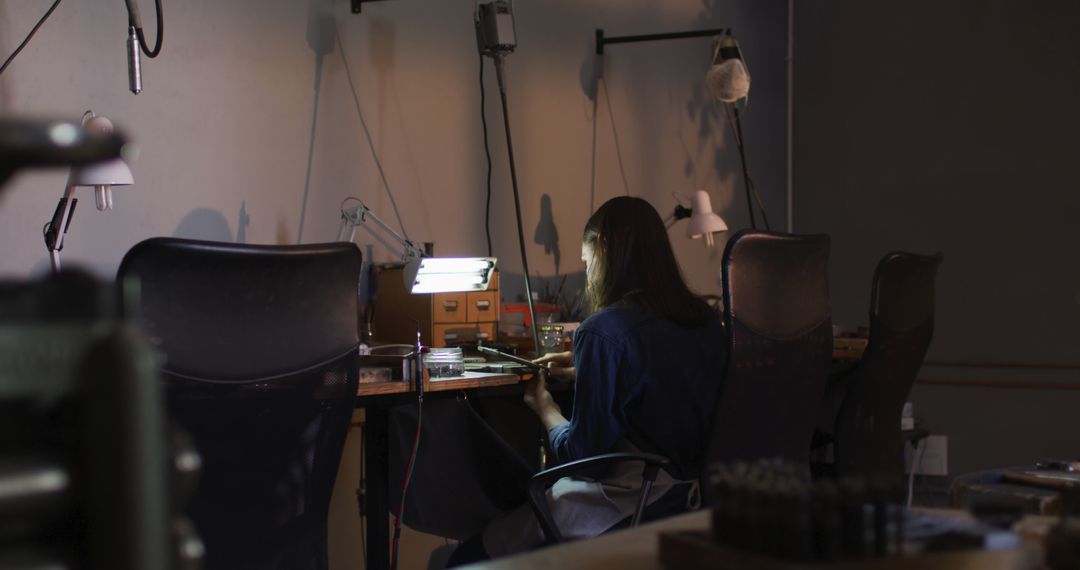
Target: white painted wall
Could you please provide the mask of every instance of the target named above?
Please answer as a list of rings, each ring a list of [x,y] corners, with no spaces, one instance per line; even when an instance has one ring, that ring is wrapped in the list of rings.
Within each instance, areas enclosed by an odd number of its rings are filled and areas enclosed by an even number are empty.
[[[478,68],[470,0],[395,0],[364,5],[363,15],[351,15],[347,0],[332,0],[328,9],[341,38],[323,58],[321,82],[316,92],[316,56],[308,42],[308,0],[187,0],[166,2],[166,35],[161,57],[144,61],[144,93],[128,93],[124,50],[126,15],[123,1],[64,2],[0,79],[0,114],[78,118],[87,108],[110,117],[136,142],[135,187],[115,189],[116,210],[96,213],[85,189],[63,253],[66,265],[80,265],[111,277],[126,250],[142,239],[164,235],[261,243],[325,242],[336,238],[339,203],[348,196],[361,197],[388,224],[398,223],[373,159],[358,105],[411,239],[435,242],[437,254],[486,254],[483,220],[485,164],[480,127]],[[608,47],[598,98],[591,98],[595,27],[615,36],[732,26],[739,37],[754,78],[752,100],[744,121],[750,164],[774,224],[782,226],[785,171],[786,3],[781,0],[582,0],[516,1],[518,49],[507,62],[511,116],[532,274],[546,278],[584,270],[579,258],[580,231],[594,206],[623,193],[646,197],[666,216],[676,205],[672,193],[685,197],[703,187],[733,230],[748,225],[737,160],[720,108],[706,98],[703,77],[709,63],[708,38]],[[0,198],[0,276],[22,278],[49,270],[41,232],[61,193],[66,172],[37,170],[16,176]],[[504,272],[503,291],[520,290],[520,263],[501,119],[491,61],[485,62],[494,173],[492,241]],[[354,437],[348,445],[332,510],[334,567],[356,567],[361,555],[354,497],[359,458]],[[701,293],[719,293],[718,275],[723,239],[713,251],[684,238],[685,221],[670,231],[687,279]],[[9,54],[47,8],[45,0],[0,0],[0,54]],[[559,236],[560,264],[534,240],[543,195],[549,195]],[[435,541],[406,537],[405,565],[419,566]],[[302,236],[301,221],[310,141],[314,140]],[[152,28],[152,2],[141,0],[144,24]],[[374,260],[392,261],[390,254],[376,246]]]
[[[285,244],[298,240],[316,95],[316,55],[308,44],[309,2],[296,0],[234,1],[189,0],[167,3],[165,44],[161,57],[143,61],[145,90],[139,97],[128,93],[124,49],[126,15],[123,2],[64,2],[0,80],[0,111],[7,115],[78,118],[87,108],[112,118],[137,145],[136,186],[115,190],[116,211],[97,214],[85,201],[75,217],[63,255],[65,260],[111,276],[125,251],[141,239],[161,235]],[[560,0],[516,3],[519,49],[507,60],[510,107],[531,270],[542,277],[581,270],[578,239],[587,214],[606,199],[626,192],[647,198],[666,216],[675,205],[674,193],[684,196],[705,187],[733,229],[747,225],[737,160],[720,108],[707,99],[702,79],[710,57],[708,38],[609,47],[596,103],[589,97],[595,27],[614,35],[734,26],[754,73],[753,100],[744,121],[751,165],[776,225],[783,219],[786,12],[782,2]],[[338,204],[347,196],[360,196],[386,221],[397,228],[396,216],[379,177],[358,111],[362,113],[410,238],[435,242],[437,254],[485,254],[483,201],[485,168],[479,118],[478,62],[471,20],[474,2],[398,0],[365,5],[363,15],[350,15],[346,0],[334,0],[327,6],[342,41],[324,56],[302,241],[326,241],[336,238]],[[65,172],[26,172],[9,183],[0,203],[0,275],[23,276],[45,271],[48,259],[39,234],[62,190]],[[511,192],[493,67],[485,62],[494,173],[492,241],[504,271],[521,274]],[[710,251],[684,238],[682,224],[671,231],[690,284],[702,292],[718,292],[719,248]],[[0,53],[9,54],[48,6],[36,0],[5,0],[0,5]],[[560,265],[533,240],[543,195],[549,195],[559,235]],[[143,0],[144,23],[152,29],[153,3]],[[378,246],[373,259],[387,262],[393,257]]]

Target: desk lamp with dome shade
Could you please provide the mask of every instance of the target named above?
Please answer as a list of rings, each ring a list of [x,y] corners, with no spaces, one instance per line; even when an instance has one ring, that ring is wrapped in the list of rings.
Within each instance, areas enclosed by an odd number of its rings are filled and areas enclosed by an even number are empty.
[[[680,219],[690,218],[687,230],[687,237],[694,239],[704,238],[705,247],[710,247],[715,244],[713,234],[725,231],[729,228],[722,218],[712,210],[710,195],[704,190],[698,190],[694,193],[691,209],[678,204],[673,212],[665,221],[665,226],[669,228]]]
[[[75,188],[82,186],[94,186],[96,207],[100,211],[112,209],[113,205],[111,186],[134,184],[133,177],[130,169],[122,158],[117,156],[108,160],[72,167],[63,197],[60,200],[51,220],[44,227],[44,240],[48,250],[53,271],[57,273],[60,269],[60,252],[63,247],[64,238],[69,228],[77,201],[74,197]],[[111,121],[104,117],[95,115],[92,111],[87,111],[82,118],[82,128],[88,136],[107,136],[115,131]]]

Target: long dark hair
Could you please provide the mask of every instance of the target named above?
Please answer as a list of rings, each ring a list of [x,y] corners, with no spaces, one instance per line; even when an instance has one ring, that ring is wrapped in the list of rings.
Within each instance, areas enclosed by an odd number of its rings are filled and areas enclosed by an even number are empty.
[[[626,298],[631,298],[641,304],[647,311],[682,324],[691,326],[702,325],[717,315],[704,300],[690,291],[683,279],[660,216],[648,202],[639,198],[622,196],[614,198],[604,203],[589,219],[584,229],[583,242],[593,247],[593,259],[588,272],[587,293],[595,309],[603,308]]]

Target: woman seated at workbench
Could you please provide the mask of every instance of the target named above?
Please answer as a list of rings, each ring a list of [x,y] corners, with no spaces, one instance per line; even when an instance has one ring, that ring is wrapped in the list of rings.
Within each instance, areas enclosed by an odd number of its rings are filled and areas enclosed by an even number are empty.
[[[585,226],[581,255],[586,264],[587,292],[596,312],[582,323],[574,335],[573,353],[550,354],[536,361],[549,367],[526,388],[525,401],[548,431],[550,456],[560,463],[615,451],[643,451],[667,456],[672,464],[657,477],[646,513],[652,518],[685,512],[701,503],[696,479],[702,469],[713,407],[724,375],[726,341],[719,314],[687,287],[681,275],[660,216],[648,202],[639,198],[617,197],[601,205]],[[597,480],[562,478],[548,491],[552,513],[563,535],[571,539],[598,535],[630,517],[636,507],[641,479],[641,463],[631,462],[612,469]],[[449,560],[449,566],[529,550],[543,543],[543,536],[528,504],[497,517],[481,534],[462,543]],[[567,420],[545,386],[548,379],[574,381],[575,393],[571,417]]]

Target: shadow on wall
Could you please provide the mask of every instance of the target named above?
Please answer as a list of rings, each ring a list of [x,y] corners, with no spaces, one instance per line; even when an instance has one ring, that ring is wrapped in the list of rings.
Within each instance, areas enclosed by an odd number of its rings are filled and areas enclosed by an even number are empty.
[[[236,239],[236,243],[247,243],[246,230],[250,222],[250,217],[247,213],[246,208],[246,202],[242,200],[238,215],[238,219]]]
[[[387,103],[394,102],[392,109],[397,126],[392,125],[388,128],[394,129],[401,142],[401,149],[395,152],[408,166],[406,171],[412,175],[411,184],[403,187],[403,192],[408,192],[417,197],[423,197],[425,185],[420,175],[423,169],[417,159],[418,154],[413,150],[410,133],[400,101],[403,99],[396,86],[397,74],[393,73],[397,65],[395,55],[398,51],[398,37],[397,26],[393,20],[379,17],[371,17],[368,21],[367,36],[368,40],[369,62],[375,70],[375,81],[379,106],[377,110],[376,140],[382,141],[386,140],[387,120],[390,116],[391,109],[387,107]],[[395,210],[403,235],[408,239],[393,195],[385,174],[379,166],[382,179],[389,199]],[[431,221],[425,200],[421,199],[413,204],[419,207],[420,222],[425,227],[431,227]],[[372,151],[375,161],[379,160],[372,142]],[[396,184],[395,189],[403,186]],[[367,133],[370,142],[370,133]]]
[[[334,21],[331,3],[327,0],[310,0],[308,8],[308,23],[306,37],[308,46],[313,50],[315,57],[315,69],[313,89],[313,105],[304,185],[296,243],[302,242],[309,195],[316,134],[323,68],[324,56],[333,51],[335,43],[334,30]]]
[[[181,220],[173,234],[174,237],[181,238],[225,242],[232,242],[234,238],[230,225],[225,216],[220,212],[207,208],[199,208],[192,211]],[[248,219],[242,202],[240,213],[242,222]],[[246,222],[240,227],[246,227]]]
[[[724,141],[723,133],[726,121],[723,115],[723,104],[713,98],[705,84],[705,74],[703,70],[698,81],[695,82],[691,90],[691,97],[686,106],[687,118],[698,123],[697,139],[698,143],[698,152],[715,135],[719,135],[720,140]],[[705,28],[716,25],[717,21],[714,0],[709,0],[704,3],[703,9],[694,22],[694,28]],[[734,167],[733,162],[721,160],[722,154],[719,149],[713,155],[713,169],[722,179],[733,173]],[[688,176],[693,172],[693,166],[688,159],[686,167]]]
[[[707,179],[715,173],[718,180],[730,180],[738,172],[737,163],[724,149],[726,122],[722,105],[711,96],[705,84],[705,69],[689,87],[690,96],[684,107],[687,119],[698,126],[695,133],[687,133],[696,144],[696,148],[691,149],[679,125],[679,141],[686,152],[686,161],[683,169],[686,176],[699,181]],[[601,109],[598,101],[602,96],[624,190],[629,196],[631,184],[627,177],[623,162],[620,137],[616,125],[616,114],[609,94],[610,86],[604,71],[606,58],[631,56],[618,54],[618,48],[603,56],[595,54],[595,43],[589,43],[579,70],[579,84],[583,93],[592,102],[592,168],[590,186],[590,211],[595,211],[597,195],[597,161],[599,138],[597,131]],[[716,0],[703,0],[701,11],[686,29],[690,30],[717,27]],[[716,147],[704,172],[698,168],[695,158],[703,155],[713,143]],[[710,46],[704,38],[694,40],[702,43],[703,62]],[[612,35],[622,35],[616,30],[604,30]],[[651,30],[644,33],[657,33],[668,30]],[[622,88],[617,82],[614,87],[618,92]],[[699,182],[694,187],[700,187],[703,183]],[[723,199],[724,204],[730,200]]]
[[[340,48],[341,64],[348,84],[358,120],[381,182],[391,205],[402,236],[406,239],[411,239],[405,228],[399,208],[391,189],[373,137],[363,110],[356,82],[353,77],[349,60],[347,56],[347,46],[343,43],[340,31],[335,27],[335,37]],[[380,94],[378,98],[380,105],[387,99],[382,91],[389,80],[385,75],[392,61],[394,35],[392,22],[378,19],[369,23],[369,33],[365,37],[369,38],[372,64],[379,75],[376,81]],[[378,131],[381,136],[383,118],[386,114],[381,107],[377,111]],[[404,155],[411,161],[412,152],[406,138]],[[425,226],[431,226],[426,217],[425,209]],[[409,170],[417,171],[416,167]],[[410,162],[411,167],[416,165]]]
[[[544,253],[548,255],[554,255],[555,276],[560,275],[560,267],[561,255],[558,242],[559,240],[557,227],[554,221],[552,209],[552,200],[549,194],[544,194],[541,198],[540,204],[541,208],[540,219],[535,231],[534,238],[534,242],[544,246]]]
[[[603,71],[602,60],[595,56],[594,46],[587,46],[579,74],[580,87],[587,98],[591,103],[591,120],[592,124],[591,133],[591,156],[589,213],[595,211],[596,188],[596,170],[597,130],[597,89]]]

